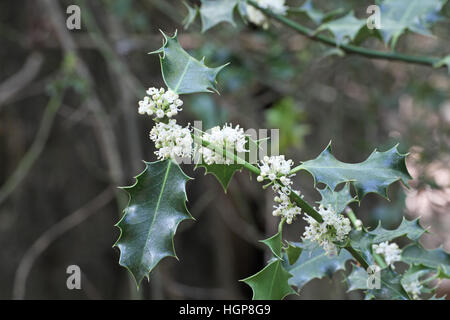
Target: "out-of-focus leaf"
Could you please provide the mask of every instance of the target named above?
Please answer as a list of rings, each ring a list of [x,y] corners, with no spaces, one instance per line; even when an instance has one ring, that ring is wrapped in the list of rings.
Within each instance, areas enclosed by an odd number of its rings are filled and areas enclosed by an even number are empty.
[[[440,68],[444,66],[448,66],[447,67],[450,75],[450,55],[447,56],[439,61],[433,65],[436,68]]]
[[[391,43],[391,47],[394,48],[399,37],[407,30],[426,35],[431,35],[429,29],[432,23],[438,20],[439,15],[438,14],[448,0],[385,0],[380,4],[381,23],[381,27],[379,30],[386,44]]]
[[[362,19],[358,19],[354,16],[354,12],[350,11],[348,14],[341,18],[334,20],[329,21],[323,24],[317,28],[317,32],[324,30],[328,30],[332,32],[336,40],[337,47],[341,44],[351,42],[356,36],[362,27],[366,26],[366,20]]]
[[[204,32],[218,24],[222,22],[227,22],[235,26],[235,23],[233,17],[233,13],[236,6],[241,0],[201,0],[201,4],[200,13],[202,24],[202,32]]]
[[[198,6],[192,7],[185,1],[183,1],[184,6],[185,5],[188,10],[188,14],[185,18],[182,23],[183,23],[184,29],[188,29],[190,26],[195,20],[199,11]]]
[[[301,109],[295,106],[293,98],[287,97],[276,103],[273,107],[266,111],[266,117],[267,125],[271,128],[283,128],[280,131],[279,148],[281,152],[291,147],[300,148],[303,144],[304,137],[308,134],[309,130],[308,125],[304,124],[305,116]]]
[[[164,44],[160,49],[150,53],[160,55],[161,67],[163,78],[168,88],[179,94],[183,94],[218,91],[215,86],[216,82],[216,78],[218,74],[227,64],[216,68],[210,68],[205,65],[204,58],[200,61],[195,59],[184,50],[179,43],[176,32],[172,38],[163,33],[164,39]]]

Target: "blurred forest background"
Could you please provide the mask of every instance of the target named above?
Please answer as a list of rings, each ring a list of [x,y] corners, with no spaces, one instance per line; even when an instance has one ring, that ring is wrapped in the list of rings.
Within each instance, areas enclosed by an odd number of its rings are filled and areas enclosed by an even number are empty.
[[[205,56],[209,67],[232,62],[219,76],[219,94],[185,96],[184,111],[178,118],[185,122],[203,119],[204,128],[229,121],[247,128],[280,128],[282,152],[297,162],[315,158],[331,140],[337,159],[348,162],[361,162],[377,147],[383,151],[400,142],[402,152],[410,152],[408,166],[413,178],[409,191],[398,183],[390,188],[391,202],[370,194],[355,211],[365,224],[374,227],[380,219],[386,228],[397,227],[403,214],[410,218],[422,216],[422,224],[431,230],[422,243],[431,249],[441,244],[450,252],[450,78],[447,70],[353,56],[328,55],[330,48],[307,39],[275,23],[267,31],[239,22],[236,28],[224,23],[202,35],[198,21],[185,31],[182,22],[187,12],[182,2],[174,0],[117,0],[89,1],[19,0],[0,3],[0,299],[156,299],[250,299],[252,290],[239,280],[261,269],[269,252],[259,241],[274,233],[278,219],[271,216],[272,193],[251,182],[246,172],[236,174],[226,195],[212,175],[204,176],[204,170],[183,166],[187,173],[197,180],[188,183],[189,210],[197,220],[182,223],[174,240],[180,261],[165,258],[137,293],[130,274],[118,264],[119,252],[112,246],[119,234],[116,224],[127,201],[127,195],[116,187],[132,184],[134,176],[144,169],[142,161],[156,160],[148,134],[153,121],[137,114],[137,102],[143,97],[146,88],[163,86],[158,57],[146,54],[162,46],[161,29],[171,35],[178,28],[181,45],[198,58]],[[435,24],[433,38],[409,33],[401,38],[396,50],[421,55],[443,56],[450,53],[450,18]],[[305,286],[300,295],[290,299],[361,299],[359,292],[349,294],[341,271],[329,279],[315,280]],[[328,10],[339,8],[354,9],[358,17],[367,17],[365,10],[373,1],[315,1],[316,7]],[[81,6],[81,30],[67,30],[66,25],[66,7],[72,4]],[[311,202],[319,200],[319,194],[313,189],[311,176],[302,172],[296,178],[297,185]],[[82,273],[82,290],[68,290],[66,268],[73,264],[80,266]],[[287,228],[287,239],[298,241],[303,231],[303,219]],[[379,42],[369,40],[363,45],[381,50],[388,50]],[[450,285],[442,281],[438,294],[450,294]],[[305,16],[297,16],[304,24],[311,23]],[[450,7],[447,3],[445,16],[450,17]],[[303,1],[287,1],[291,6]]]

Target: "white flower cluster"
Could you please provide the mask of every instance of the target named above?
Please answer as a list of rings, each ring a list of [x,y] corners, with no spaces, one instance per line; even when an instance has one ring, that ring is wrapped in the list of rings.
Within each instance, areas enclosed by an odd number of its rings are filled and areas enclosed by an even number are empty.
[[[416,280],[405,284],[403,284],[404,289],[411,295],[413,299],[418,300],[421,293],[422,288],[423,288],[419,281]]]
[[[167,91],[163,88],[158,89],[153,87],[154,88],[150,88],[145,92],[149,95],[145,96],[143,100],[139,101],[139,106],[138,110],[139,114],[146,114],[150,116],[155,115],[155,119],[160,119],[166,117],[170,118],[178,114],[182,109],[183,102],[176,93],[169,89]]]
[[[390,245],[388,241],[386,241],[381,243],[372,245],[372,248],[375,253],[383,255],[385,261],[388,266],[391,265],[392,268],[394,268],[393,262],[400,261],[401,257],[401,251],[396,243],[391,243]]]
[[[193,148],[192,147],[193,141],[189,127],[184,128],[177,124],[175,119],[171,119],[167,124],[161,122],[156,124],[152,129],[150,133],[150,139],[155,142],[155,146],[158,150],[154,152],[158,157],[158,159],[166,159],[168,158],[175,159],[175,157],[191,157]]]
[[[198,152],[203,156],[203,160],[209,165],[214,164],[225,164],[229,165],[234,163],[234,159],[229,157],[225,157],[221,150],[226,150],[232,154],[235,150],[239,153],[248,152],[245,148],[246,142],[246,136],[243,129],[237,125],[233,128],[232,124],[225,124],[222,128],[219,126],[214,127],[203,134],[202,139],[211,144],[211,146],[214,150],[204,147],[199,147]]]
[[[291,224],[297,215],[301,214],[301,208],[292,202],[290,198],[290,186],[292,183],[291,177],[296,175],[292,175],[288,176],[289,173],[293,164],[293,160],[286,160],[284,155],[279,156],[273,156],[271,157],[265,156],[259,165],[260,174],[257,178],[258,183],[268,179],[273,183],[273,191],[277,194],[274,198],[275,203],[274,208],[273,215],[285,218],[287,223]],[[283,185],[283,187],[274,182],[278,179]],[[293,190],[298,196],[300,191]]]
[[[247,14],[249,21],[266,29],[269,25],[269,20],[264,14],[264,13],[252,6],[247,4],[246,8]],[[277,14],[285,15],[288,8],[285,4],[285,0],[256,0],[257,4],[262,8],[270,10]]]
[[[331,208],[327,208],[320,206],[318,211],[324,220],[321,224],[311,217],[307,215],[303,218],[310,224],[305,229],[303,236],[303,240],[308,240],[316,242],[325,250],[328,255],[337,255],[337,247],[333,242],[340,242],[344,241],[351,230],[350,220],[343,216],[334,212]]]
[[[286,187],[292,184],[290,177],[295,176],[293,175],[287,176],[289,173],[293,164],[293,160],[285,160],[285,155],[280,156],[274,156],[270,157],[266,156],[261,160],[261,164],[259,167],[261,171],[260,175],[257,177],[257,181],[260,182],[267,178],[272,181],[279,179]]]
[[[290,196],[290,190],[286,187],[280,187],[278,184],[273,185],[273,189],[278,195],[274,197],[274,201],[277,203],[274,207],[273,216],[280,216],[286,219],[286,223],[291,224],[296,217],[296,216],[301,214],[301,208],[291,201]],[[295,190],[291,190],[299,196],[299,191]]]

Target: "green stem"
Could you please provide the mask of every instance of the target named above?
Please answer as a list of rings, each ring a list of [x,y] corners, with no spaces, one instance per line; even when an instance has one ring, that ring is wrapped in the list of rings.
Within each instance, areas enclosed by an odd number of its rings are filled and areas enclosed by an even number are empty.
[[[345,210],[345,212],[349,218],[356,230],[357,229],[361,227],[363,226],[358,226],[357,221],[358,220],[355,214],[351,208],[349,207],[348,206]]]
[[[396,61],[401,61],[409,63],[432,66],[441,59],[435,57],[421,56],[415,56],[393,52],[386,52],[374,50],[352,45],[346,44],[338,45],[335,40],[322,35],[315,34],[315,31],[303,26],[296,22],[278,14],[276,14],[269,10],[261,7],[253,0],[247,0],[248,4],[260,10],[270,17],[278,21],[312,40],[320,42],[330,46],[337,46],[348,54],[356,54],[375,59],[380,59]]]
[[[228,157],[232,158],[236,163],[241,164],[247,169],[252,172],[259,176],[260,172],[260,169],[234,154],[225,149],[222,153],[219,148],[211,143],[207,142],[197,135],[192,134],[194,142],[198,145],[201,145],[215,152],[219,152],[223,155],[224,154]],[[320,223],[324,222],[321,215],[312,207],[298,195],[290,189],[290,196],[293,201],[306,213]],[[360,254],[349,245],[345,249],[350,252],[355,259],[363,266],[367,269],[368,265]],[[280,222],[279,228],[282,227],[283,219],[281,224]]]
[[[387,267],[387,265],[384,260],[379,254],[375,253],[373,253],[373,255],[374,259],[379,266],[383,269]]]

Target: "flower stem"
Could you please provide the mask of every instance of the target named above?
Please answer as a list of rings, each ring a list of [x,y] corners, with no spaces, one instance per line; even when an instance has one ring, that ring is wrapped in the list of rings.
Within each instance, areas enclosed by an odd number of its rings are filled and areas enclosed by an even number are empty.
[[[195,143],[211,150],[222,155],[225,154],[229,158],[233,159],[234,163],[241,164],[248,170],[258,175],[260,174],[260,169],[257,167],[249,163],[235,154],[226,150],[222,150],[218,147],[213,144],[202,139],[200,136],[192,134],[194,142]],[[290,196],[293,201],[307,214],[320,223],[324,222],[323,221],[322,216],[312,207],[298,195],[290,189]],[[367,268],[368,266],[363,257],[355,250],[349,245],[344,248],[350,252],[357,262],[358,261],[363,267]],[[280,222],[279,228],[283,226],[284,221]],[[282,182],[276,182],[280,184]]]

